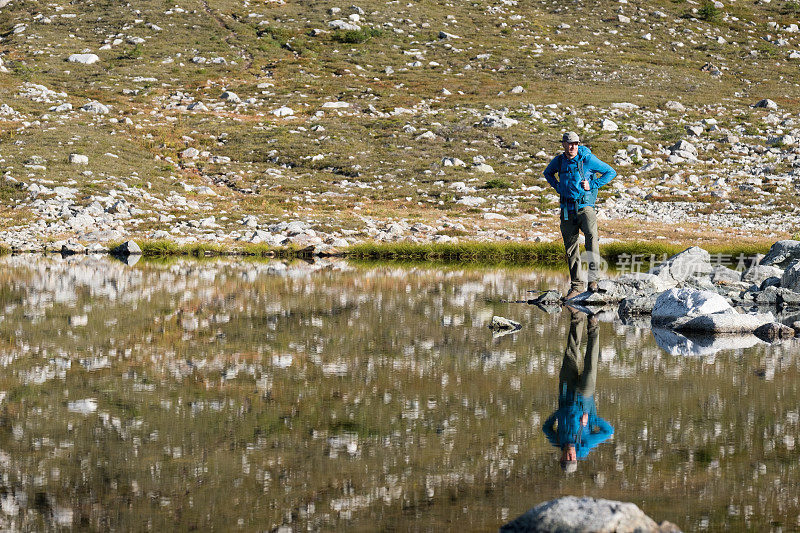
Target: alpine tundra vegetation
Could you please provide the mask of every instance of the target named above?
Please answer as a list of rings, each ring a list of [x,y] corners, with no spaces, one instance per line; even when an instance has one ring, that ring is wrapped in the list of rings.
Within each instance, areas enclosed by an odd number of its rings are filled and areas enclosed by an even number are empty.
[[[574,2],[497,0],[405,2],[365,0],[355,5],[326,1],[87,1],[78,4],[13,0],[0,7],[0,69],[0,162],[2,166],[0,240],[13,249],[32,250],[71,240],[88,245],[143,238],[187,244],[345,247],[358,242],[547,241],[557,239],[557,198],[541,176],[545,163],[558,152],[561,131],[573,130],[620,174],[599,198],[604,240],[635,240],[710,244],[740,240],[770,242],[796,234],[797,192],[800,37],[798,11],[793,2],[585,1]]]

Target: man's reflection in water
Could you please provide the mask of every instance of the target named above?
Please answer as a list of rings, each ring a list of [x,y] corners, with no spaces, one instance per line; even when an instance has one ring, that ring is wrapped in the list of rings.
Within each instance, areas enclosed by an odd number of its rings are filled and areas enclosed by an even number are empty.
[[[571,316],[570,325],[565,352],[559,376],[559,385],[558,408],[544,423],[543,430],[549,441],[562,450],[561,465],[566,472],[574,472],[577,468],[577,460],[585,458],[591,450],[613,434],[613,427],[606,421],[597,416],[594,394],[596,385],[597,367],[599,351],[599,335],[598,318],[594,315],[587,320],[585,314],[567,308]],[[588,322],[586,326],[588,340],[585,353],[582,373],[578,369],[578,358],[584,322]]]

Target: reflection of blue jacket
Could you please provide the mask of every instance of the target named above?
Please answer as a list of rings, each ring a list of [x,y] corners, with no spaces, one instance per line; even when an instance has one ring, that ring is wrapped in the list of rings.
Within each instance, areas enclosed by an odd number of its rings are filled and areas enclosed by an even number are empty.
[[[597,416],[594,396],[585,397],[564,387],[559,397],[559,407],[544,423],[543,430],[549,441],[555,446],[560,448],[567,444],[574,444],[578,459],[584,459],[592,449],[612,436],[614,429],[608,422]],[[580,418],[584,413],[588,414],[588,424],[583,428],[580,423]],[[557,420],[557,428],[553,427]]]
[[[579,146],[577,156],[569,160],[563,153],[553,158],[544,171],[544,176],[547,181],[560,195],[562,212],[568,208],[572,211],[588,206],[594,206],[597,198],[598,189],[611,181],[617,175],[614,169],[594,156],[589,148],[585,146]],[[584,178],[590,183],[590,190],[586,191],[580,186]],[[558,172],[558,181],[554,176]],[[601,176],[595,177],[598,172]]]

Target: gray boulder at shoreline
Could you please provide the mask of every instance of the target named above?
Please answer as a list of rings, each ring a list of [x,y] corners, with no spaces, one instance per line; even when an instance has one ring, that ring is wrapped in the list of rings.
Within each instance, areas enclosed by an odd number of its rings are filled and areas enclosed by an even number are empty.
[[[679,532],[680,528],[668,522],[663,522],[659,525],[633,503],[586,497],[567,496],[539,504],[500,528],[500,533],[544,532],[557,533],[590,532],[614,532],[618,533],[631,532]]]
[[[766,256],[759,257],[742,273],[722,265],[712,266],[709,252],[698,247],[691,247],[667,259],[646,273],[634,273],[599,281],[599,291],[595,293],[585,292],[570,301],[570,305],[581,305],[589,311],[617,303],[617,313],[627,322],[635,317],[650,315],[652,327],[705,335],[726,334],[749,334],[761,328],[760,338],[769,342],[789,338],[788,332],[779,327],[781,323],[791,325],[785,317],[777,319],[773,310],[780,315],[800,306],[800,241],[783,240],[775,243]],[[781,264],[783,268],[764,263]]]
[[[779,267],[788,265],[789,262],[794,259],[800,259],[800,241],[792,240],[781,240],[773,244],[766,256],[763,257],[760,262],[761,265],[770,265]]]

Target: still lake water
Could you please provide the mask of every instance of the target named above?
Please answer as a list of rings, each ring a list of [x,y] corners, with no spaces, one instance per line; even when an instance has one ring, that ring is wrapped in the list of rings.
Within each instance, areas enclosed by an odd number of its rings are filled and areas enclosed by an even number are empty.
[[[0,527],[17,529],[170,530],[200,529],[398,531],[493,530],[538,503],[562,495],[586,495],[634,502],[657,521],[670,520],[686,530],[800,529],[798,342],[772,346],[745,339],[709,347],[662,335],[658,341],[646,324],[626,325],[609,313],[590,329],[586,317],[574,323],[585,347],[591,334],[599,346],[594,397],[597,415],[614,427],[614,435],[591,450],[574,473],[566,473],[541,427],[558,406],[559,377],[571,324],[569,312],[548,313],[527,304],[503,302],[527,298],[526,290],[565,286],[562,273],[530,270],[354,266],[345,262],[302,263],[194,262],[125,265],[106,257],[0,257],[0,473]],[[494,313],[522,322],[522,330],[495,339],[487,326]]]

